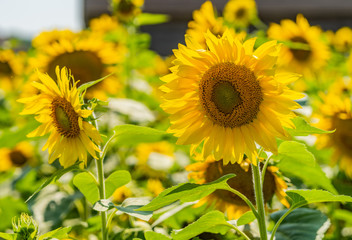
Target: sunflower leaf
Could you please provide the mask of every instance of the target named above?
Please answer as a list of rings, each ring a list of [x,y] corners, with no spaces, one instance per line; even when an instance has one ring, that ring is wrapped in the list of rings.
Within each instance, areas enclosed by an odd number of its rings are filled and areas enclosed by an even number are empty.
[[[224,234],[233,227],[232,225],[228,223],[225,219],[224,214],[218,211],[212,211],[207,213],[201,217],[195,222],[189,225],[180,231],[175,232],[175,230],[172,234],[172,239],[177,240],[187,240],[197,236],[198,235],[204,232]]]
[[[145,239],[148,240],[170,240],[170,238],[160,233],[155,232],[151,231],[146,231],[145,234]]]
[[[286,191],[286,194],[290,197],[292,201],[291,205],[291,209],[295,209],[303,206],[308,204],[320,202],[352,202],[352,197],[344,195],[335,195],[327,191],[321,190],[305,190],[301,189],[299,190],[292,190]]]
[[[49,184],[58,180],[65,174],[71,171],[76,170],[80,170],[79,166],[81,162],[76,162],[75,164],[67,168],[64,168],[57,171],[46,180],[25,202],[27,202],[33,198],[35,196],[44,188],[49,185]]]
[[[227,183],[227,180],[235,176],[235,174],[228,174],[210,183],[205,184],[185,183],[166,189],[147,205],[137,210],[140,211],[153,211],[161,208],[179,200],[183,203],[184,202],[191,202],[202,198],[210,194],[218,189],[228,189],[229,187]]]
[[[146,25],[158,24],[167,22],[170,18],[168,15],[164,14],[157,14],[147,13],[143,13],[138,15],[136,21],[139,26]]]
[[[73,183],[87,199],[92,204],[98,201],[99,199],[99,192],[96,180],[92,175],[87,172],[83,172],[78,174],[73,178]]]
[[[85,83],[78,87],[77,89],[80,94],[90,87],[95,85],[109,77],[114,74],[115,74],[114,72],[109,74],[108,75],[96,80]]]
[[[115,171],[109,175],[107,179],[105,180],[106,198],[108,198],[113,194],[116,189],[120,187],[125,185],[131,181],[131,176],[129,172],[125,170],[117,170],[119,171]]]
[[[256,218],[253,212],[252,211],[248,211],[242,215],[238,220],[237,222],[237,226],[239,226],[243,225],[248,224],[254,221]]]
[[[71,227],[61,227],[59,228],[54,230],[46,233],[42,235],[38,238],[38,240],[51,239],[53,238],[60,239],[68,238],[68,234],[71,230]]]
[[[274,159],[278,160],[277,166],[280,170],[282,172],[288,175],[297,177],[303,181],[306,185],[316,187],[320,187],[334,193],[337,193],[336,189],[332,185],[330,180],[325,174],[317,163],[313,154],[307,150],[307,148],[305,144],[293,141],[286,141],[281,143],[278,149],[278,155],[274,156]]]
[[[135,145],[139,143],[154,142],[162,141],[165,140],[169,140],[173,138],[172,135],[160,130],[154,129],[152,128],[126,124],[127,125],[121,125],[117,126],[113,129],[116,133],[114,139],[115,137],[115,143],[119,145]]]
[[[287,128],[286,129],[292,137],[293,136],[307,136],[311,134],[323,134],[332,133],[335,131],[326,131],[312,126],[301,117],[297,117],[290,120],[295,124],[295,129]]]

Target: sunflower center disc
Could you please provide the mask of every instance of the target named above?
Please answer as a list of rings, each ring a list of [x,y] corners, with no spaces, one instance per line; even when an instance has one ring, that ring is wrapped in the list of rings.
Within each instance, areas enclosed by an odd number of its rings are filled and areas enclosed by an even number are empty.
[[[9,155],[10,159],[13,164],[17,166],[21,166],[25,163],[27,162],[27,158],[22,152],[17,150],[14,150],[9,153]]]
[[[347,155],[352,158],[352,119],[341,119],[336,117],[333,124],[336,129],[337,130],[333,133],[333,137],[334,141],[338,146],[342,153]]]
[[[72,106],[66,99],[60,97],[56,97],[52,102],[52,112],[51,116],[53,117],[54,123],[55,126],[58,132],[63,136],[69,138],[73,138],[78,136],[80,132],[79,126],[78,123],[78,115],[74,110]]]
[[[230,62],[226,62],[213,66],[208,70],[203,75],[199,85],[200,101],[207,117],[217,124],[221,126],[234,128],[252,122],[256,117],[259,111],[259,107],[263,99],[263,96],[260,85],[252,71],[244,66],[240,66]]]
[[[223,165],[223,161],[217,161],[209,164],[206,170],[206,174],[205,178],[207,183],[211,182],[227,174],[232,173],[236,173],[236,178],[228,179],[228,184],[234,189],[240,192],[246,196],[252,203],[255,203],[255,198],[253,184],[252,179],[252,175],[251,166],[246,172],[238,163]],[[266,171],[263,188],[264,197],[264,201],[267,202],[274,196],[276,186],[274,176],[270,171]],[[220,199],[226,202],[242,206],[248,206],[241,198],[234,194],[228,191],[224,190],[217,190],[213,193]]]
[[[77,82],[78,79],[79,81],[77,85],[78,87],[83,84],[92,81],[96,80],[102,77],[103,69],[103,65],[99,57],[94,52],[86,51],[76,51],[69,53],[64,53],[58,56],[51,61],[48,66],[48,73],[52,78],[56,80],[56,76],[55,71],[57,65],[61,67],[65,66],[72,71],[71,72]]]
[[[289,50],[291,51],[295,59],[297,59],[299,61],[305,61],[309,59],[311,52],[312,51],[301,49],[293,49]],[[296,42],[301,43],[308,44],[308,43],[304,38],[300,37],[294,37],[290,39],[292,42]]]
[[[10,76],[14,73],[13,72],[10,66],[7,62],[0,62],[0,76]]]
[[[240,19],[244,17],[246,13],[246,10],[243,8],[239,8],[235,13],[235,15],[236,19]]]

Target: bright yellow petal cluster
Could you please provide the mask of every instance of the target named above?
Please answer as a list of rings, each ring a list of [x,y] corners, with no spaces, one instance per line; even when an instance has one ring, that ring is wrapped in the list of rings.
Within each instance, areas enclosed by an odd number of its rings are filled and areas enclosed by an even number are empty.
[[[222,37],[218,38],[209,31],[206,35],[207,49],[202,49],[200,45],[190,37],[186,37],[186,46],[180,44],[178,49],[173,51],[177,59],[173,62],[175,66],[169,69],[173,72],[161,78],[166,83],[160,88],[164,93],[162,107],[170,116],[171,127],[167,130],[179,138],[177,144],[192,144],[192,151],[200,147],[204,159],[212,155],[218,160],[223,159],[225,164],[230,163],[241,162],[245,153],[252,162],[256,163],[257,152],[256,143],[262,146],[266,151],[277,152],[276,136],[286,140],[289,136],[284,127],[295,127],[290,119],[296,115],[290,110],[301,108],[294,100],[304,96],[291,90],[286,86],[297,79],[299,75],[288,73],[276,73],[275,68],[280,45],[273,41],[268,42],[253,50],[255,38],[242,42],[227,30]]]
[[[38,72],[40,82],[34,82],[31,84],[41,92],[37,95],[19,100],[18,101],[27,105],[21,113],[22,115],[31,114],[36,114],[35,119],[42,124],[32,132],[28,134],[28,137],[42,136],[46,134],[50,133],[47,143],[43,146],[43,151],[48,149],[49,153],[49,164],[58,158],[62,166],[66,168],[74,164],[79,159],[85,166],[87,159],[87,150],[93,158],[97,158],[97,152],[100,151],[97,145],[101,143],[101,138],[99,133],[96,128],[84,119],[90,116],[92,112],[81,108],[82,106],[76,84],[72,84],[66,68],[60,70],[57,66],[56,71],[57,84],[49,75]]]
[[[302,14],[298,14],[295,22],[291,20],[287,19],[281,21],[280,24],[272,23],[267,32],[269,38],[282,41],[285,41],[293,46],[283,46],[282,51],[282,57],[279,62],[287,69],[301,73],[310,72],[322,68],[330,57],[330,51],[327,44],[322,39],[322,32],[320,28],[316,26],[311,26],[307,20]]]

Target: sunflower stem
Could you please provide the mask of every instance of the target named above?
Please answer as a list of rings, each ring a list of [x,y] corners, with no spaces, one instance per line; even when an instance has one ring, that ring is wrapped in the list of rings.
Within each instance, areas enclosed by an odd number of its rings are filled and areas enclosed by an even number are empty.
[[[263,187],[259,165],[259,161],[256,165],[252,164],[252,168],[253,180],[255,192],[256,204],[258,212],[259,217],[258,220],[257,218],[259,227],[260,233],[260,239],[263,240],[267,240],[267,235],[265,213],[264,202]]]

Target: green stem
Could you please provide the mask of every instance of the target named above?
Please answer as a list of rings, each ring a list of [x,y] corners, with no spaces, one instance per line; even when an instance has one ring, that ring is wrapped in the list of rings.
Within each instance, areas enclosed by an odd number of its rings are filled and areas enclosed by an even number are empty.
[[[273,240],[277,230],[279,226],[286,216],[294,210],[294,208],[290,208],[285,214],[281,216],[281,217],[276,223],[272,231],[271,235],[270,240]]]
[[[271,158],[271,155],[270,157],[266,159],[264,165],[262,169],[261,178],[262,183],[264,183],[265,176],[266,170]]]
[[[250,240],[250,238],[243,232],[237,227],[231,224],[233,229],[237,231],[237,232],[247,240]]]
[[[233,193],[238,196],[244,201],[246,202],[246,203],[251,209],[256,218],[259,219],[259,217],[258,213],[256,209],[249,199],[244,195],[238,191],[234,189],[229,186],[226,190],[227,190]]]
[[[106,198],[105,189],[105,183],[103,167],[103,159],[99,158],[100,159],[96,159],[96,164],[98,176],[98,180],[99,184],[98,186],[99,190],[99,195],[100,199],[104,199]],[[105,211],[101,211],[103,212],[100,212],[101,216],[102,226],[102,238],[103,240],[107,240],[108,238],[106,224],[107,226],[107,215]]]
[[[257,218],[258,220],[259,228],[260,232],[261,240],[267,240],[266,220],[265,217],[264,199],[263,190],[263,185],[261,179],[261,175],[259,165],[259,161],[256,167],[254,164],[251,164],[252,170],[254,187],[255,191],[256,204],[258,212],[259,218]]]

